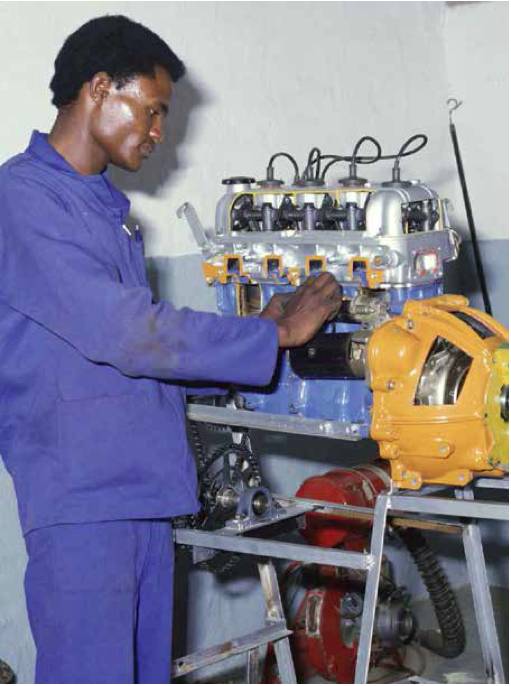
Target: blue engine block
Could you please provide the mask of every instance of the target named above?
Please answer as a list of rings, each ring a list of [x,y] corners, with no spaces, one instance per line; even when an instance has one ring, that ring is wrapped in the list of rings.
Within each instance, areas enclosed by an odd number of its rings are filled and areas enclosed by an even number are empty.
[[[371,420],[372,393],[365,380],[349,379],[302,379],[290,368],[288,352],[280,351],[275,373],[270,385],[266,389],[242,387],[237,388],[237,392],[243,396],[246,409],[273,414],[287,416],[291,415],[349,424],[353,437],[368,438]],[[428,285],[408,288],[393,288],[389,290],[390,301],[389,314],[396,315],[401,313],[404,304],[408,299],[420,300],[434,297],[443,293],[443,283],[439,281]],[[236,284],[216,285],[217,306],[220,313],[224,315],[238,315]],[[294,288],[288,285],[269,285],[261,284],[261,290],[263,306],[276,294],[292,292]],[[325,325],[325,333],[333,332],[344,333],[358,330],[362,325],[340,322]],[[345,291],[346,295],[353,297],[356,293],[356,287],[348,287]]]

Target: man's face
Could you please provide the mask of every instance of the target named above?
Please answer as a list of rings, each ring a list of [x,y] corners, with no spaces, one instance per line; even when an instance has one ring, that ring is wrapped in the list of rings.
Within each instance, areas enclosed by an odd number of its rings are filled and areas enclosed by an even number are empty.
[[[138,171],[144,158],[150,155],[156,144],[162,143],[164,135],[164,119],[167,114],[173,85],[167,71],[157,65],[154,78],[143,75],[137,76],[119,89],[112,83],[105,97],[103,97],[93,116],[91,132],[95,140],[108,155],[110,163],[130,171]]]

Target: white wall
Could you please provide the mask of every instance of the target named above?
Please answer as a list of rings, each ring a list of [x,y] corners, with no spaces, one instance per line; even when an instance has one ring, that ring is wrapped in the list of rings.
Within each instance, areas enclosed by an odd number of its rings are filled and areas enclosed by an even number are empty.
[[[484,240],[509,239],[509,214],[508,210],[509,182],[508,154],[509,146],[509,4],[505,2],[448,2],[445,17],[445,43],[449,97],[454,97],[463,103],[453,116],[457,131],[474,218],[478,234]],[[466,225],[464,208],[457,194],[456,211],[453,215],[461,225]]]
[[[0,109],[3,133],[0,151],[0,161],[24,148],[32,128],[49,129],[54,115],[48,88],[55,54],[66,36],[85,20],[108,11],[123,13],[159,32],[188,64],[188,78],[177,86],[168,129],[168,143],[138,176],[114,174],[130,192],[139,221],[150,228],[147,240],[148,255],[177,255],[197,251],[186,225],[175,220],[175,208],[185,200],[194,202],[205,224],[212,224],[222,177],[242,173],[261,177],[271,153],[283,149],[298,155],[303,165],[306,152],[315,144],[325,151],[349,153],[360,136],[371,133],[381,140],[385,152],[394,152],[409,135],[423,131],[431,138],[428,148],[412,162],[404,164],[404,172],[427,180],[442,192],[450,192],[454,174],[447,136],[445,61],[442,39],[443,3],[219,2],[118,2],[114,3],[4,2],[0,4],[0,31],[7,69],[0,84]],[[389,164],[368,171],[371,178],[390,174]],[[290,177],[284,161],[281,172]]]
[[[112,174],[132,198],[134,214],[146,230],[148,253],[162,269],[162,280],[170,280],[170,271],[196,249],[186,226],[175,218],[175,208],[187,199],[195,204],[206,226],[213,223],[215,203],[222,191],[219,180],[233,174],[250,174],[260,178],[273,151],[287,150],[297,155],[303,164],[306,153],[315,144],[325,152],[349,153],[358,138],[369,133],[381,140],[385,153],[394,152],[408,136],[421,131],[429,136],[429,145],[420,155],[403,161],[403,175],[422,179],[453,201],[462,231],[466,224],[448,129],[447,98],[452,95],[466,101],[456,117],[476,219],[488,239],[507,237],[507,144],[501,144],[507,134],[507,72],[504,68],[506,36],[503,6],[495,4],[449,8],[439,2],[275,2],[267,3],[117,2],[105,3],[1,2],[0,7],[0,55],[4,69],[0,85],[0,162],[25,148],[32,129],[48,130],[54,117],[48,86],[56,53],[66,36],[86,20],[103,13],[123,13],[159,32],[188,64],[188,77],[177,86],[171,112],[167,142],[139,175]],[[3,472],[0,476],[0,657],[10,660],[21,682],[32,679],[33,649],[26,621],[22,588],[22,574],[25,558],[10,480]],[[222,589],[216,581],[203,582],[193,579],[195,603],[189,626],[190,646],[221,640],[259,625],[260,616],[247,589]],[[272,484],[298,483],[311,470],[298,460],[285,463],[271,458]],[[182,295],[191,289],[196,303],[203,286],[197,271],[196,281],[189,273],[177,284]],[[375,181],[390,175],[390,165],[363,170]],[[279,172],[289,179],[289,172],[283,160]]]

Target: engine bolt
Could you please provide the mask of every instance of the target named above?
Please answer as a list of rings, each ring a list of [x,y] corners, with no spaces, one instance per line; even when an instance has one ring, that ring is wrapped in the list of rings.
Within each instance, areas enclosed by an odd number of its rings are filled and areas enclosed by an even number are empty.
[[[393,380],[389,380],[386,386],[388,390],[391,390],[395,388],[395,382]]]
[[[414,328],[414,323],[411,319],[407,320],[407,327],[410,331],[411,330]]]

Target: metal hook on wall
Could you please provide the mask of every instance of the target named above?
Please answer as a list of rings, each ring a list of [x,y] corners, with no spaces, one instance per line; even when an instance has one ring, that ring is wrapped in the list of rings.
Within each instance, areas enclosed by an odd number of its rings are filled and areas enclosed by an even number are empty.
[[[482,257],[480,252],[476,229],[473,217],[471,204],[465,177],[464,169],[458,142],[456,127],[452,119],[453,112],[461,106],[462,102],[450,97],[446,103],[450,106],[449,111],[450,126],[449,125],[461,186],[467,215],[467,219],[473,246],[475,263],[476,269],[480,283],[482,296],[486,313],[492,316],[492,309],[484,272]]]
[[[447,105],[451,105],[449,109],[449,118],[451,123],[453,123],[452,116],[453,112],[457,109],[462,105],[463,101],[458,101],[457,99],[453,98],[449,98],[447,101]],[[450,104],[453,103],[452,105]]]

